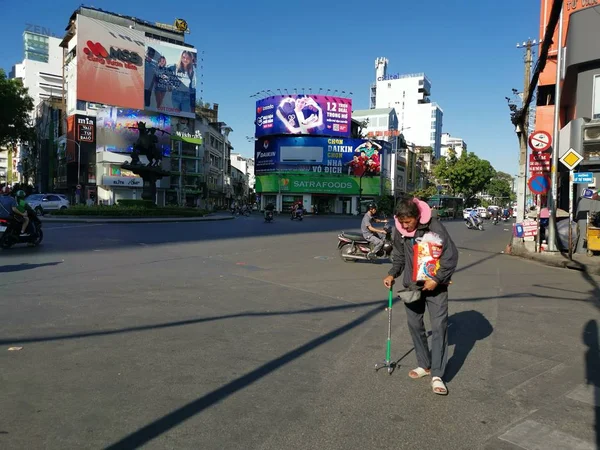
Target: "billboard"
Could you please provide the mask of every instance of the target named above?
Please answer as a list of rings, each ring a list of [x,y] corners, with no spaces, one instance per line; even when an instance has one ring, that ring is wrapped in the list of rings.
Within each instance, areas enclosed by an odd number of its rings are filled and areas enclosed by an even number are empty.
[[[171,138],[170,134],[172,130],[171,122],[172,118],[167,115],[155,113],[150,113],[138,110],[120,108],[116,107],[109,107],[98,110],[97,122],[97,151],[106,151],[125,154],[133,152],[133,144],[137,141],[139,134],[137,130],[137,122],[144,122],[148,128],[154,128],[165,131],[168,133],[156,132],[158,140],[157,144],[163,151],[163,156],[170,156],[171,142]]]
[[[91,116],[87,116],[76,114],[67,117],[67,129],[66,154],[66,160],[68,163],[77,162],[79,155],[79,150],[81,151],[81,162],[85,163],[89,162],[89,155],[95,153],[96,149],[96,118]],[[79,148],[77,146],[75,142],[79,143]]]
[[[362,187],[362,195],[380,195],[380,178],[378,177],[360,179],[360,177],[339,175],[323,175],[313,174],[305,175],[289,173],[282,174],[257,175],[255,188],[257,193],[275,193],[279,192],[284,193],[313,193],[346,195],[350,196],[359,194]]]
[[[315,137],[311,136],[304,137],[280,136],[260,139],[255,142],[255,175],[280,172],[311,173],[371,177],[380,175],[384,154],[391,150],[391,144],[383,141],[360,139]]]
[[[79,100],[139,109],[143,109],[144,69],[145,36],[144,32],[90,18],[82,15],[77,15],[77,96]]]
[[[146,45],[145,54],[144,93],[144,110],[153,111],[172,115],[195,118],[197,69],[197,54],[195,49],[181,46],[160,41],[148,40]]]
[[[350,136],[351,124],[352,99],[320,95],[289,95],[287,96],[274,96],[257,101],[256,108],[255,134],[257,138],[270,135],[289,134],[303,134],[346,137]]]

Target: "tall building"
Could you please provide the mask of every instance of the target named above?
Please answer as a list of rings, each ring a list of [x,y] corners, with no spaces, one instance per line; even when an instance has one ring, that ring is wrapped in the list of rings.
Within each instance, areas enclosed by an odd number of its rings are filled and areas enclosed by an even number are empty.
[[[460,158],[463,153],[467,151],[467,145],[462,138],[456,137],[451,136],[450,133],[443,133],[441,139],[441,156],[447,158],[454,156]]]
[[[9,77],[21,79],[24,86],[33,100],[34,109],[31,113],[31,120],[37,127],[39,120],[50,121],[41,118],[41,114],[49,112],[51,119],[56,119],[54,126],[57,131],[60,126],[60,114],[56,108],[46,109],[46,103],[61,99],[63,95],[62,49],[59,47],[60,39],[32,31],[23,32],[24,57],[23,62],[13,65]],[[12,171],[12,181],[33,181],[37,172],[47,177],[48,147],[41,148],[40,140],[48,140],[47,132],[45,136],[38,135],[38,142],[19,143],[12,162],[16,170]],[[47,178],[42,183],[38,184],[38,188],[43,189],[48,187]],[[32,162],[35,162],[36,166],[32,168]]]
[[[58,140],[63,144],[59,151],[59,167],[61,171],[59,189],[77,199],[97,198],[100,203],[114,203],[121,199],[140,199],[142,191],[141,178],[120,168],[128,160],[139,134],[136,128],[139,122],[145,123],[147,127],[156,129],[157,145],[163,152],[162,169],[171,170],[171,149],[183,141],[194,148],[184,150],[194,153],[196,159],[198,142],[195,129],[196,83],[198,75],[197,50],[185,41],[186,26],[180,21],[173,25],[154,23],[134,17],[113,13],[96,8],[82,6],[73,12],[69,20],[66,33],[60,45],[64,51],[64,61],[67,132]],[[174,189],[169,176],[157,181],[157,204],[164,204],[169,193],[176,193],[179,182]],[[195,179],[193,185],[199,187]]]
[[[247,176],[248,180],[248,188],[254,191],[255,185],[254,158],[243,157],[240,153],[231,153],[231,165],[239,170]]]
[[[388,59],[378,57],[375,61],[375,72],[376,80],[370,87],[370,105],[371,109],[394,108],[398,119],[398,128],[404,135],[407,141],[413,143],[418,146],[431,147],[434,157],[439,158],[441,154],[441,141],[443,114],[441,107],[436,103],[432,103],[429,97],[431,93],[431,83],[424,73],[410,74],[395,74],[389,75],[387,71]]]

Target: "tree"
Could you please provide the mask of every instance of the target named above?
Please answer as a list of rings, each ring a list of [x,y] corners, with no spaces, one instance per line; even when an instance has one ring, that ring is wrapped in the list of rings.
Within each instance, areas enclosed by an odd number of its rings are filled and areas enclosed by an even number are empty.
[[[439,181],[448,184],[451,190],[453,195],[462,194],[467,204],[477,193],[485,190],[489,185],[491,180],[497,173],[487,160],[482,160],[473,153],[464,152],[459,159],[453,158],[446,159],[442,158],[434,168],[434,174]]]
[[[412,194],[413,196],[418,198],[421,200],[427,200],[436,195],[439,193],[435,185],[430,185],[424,189],[420,189],[413,192]]]
[[[491,180],[489,185],[487,188],[487,193],[494,198],[500,203],[503,204],[508,203],[513,198],[512,185],[513,177],[505,172],[497,172],[496,176]]]
[[[14,145],[18,142],[33,142],[33,128],[31,123],[29,114],[33,111],[34,107],[33,99],[28,94],[28,90],[23,85],[21,79],[8,79],[4,70],[0,68],[0,148],[10,144]]]

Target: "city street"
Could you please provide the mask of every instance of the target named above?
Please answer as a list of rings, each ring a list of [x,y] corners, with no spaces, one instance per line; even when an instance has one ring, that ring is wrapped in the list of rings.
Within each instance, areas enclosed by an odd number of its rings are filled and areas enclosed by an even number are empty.
[[[291,221],[286,214],[268,225],[259,214],[227,221],[184,223],[128,224],[46,223],[44,245],[34,249],[21,246],[0,253],[0,449],[97,449],[101,448],[198,449],[461,449],[594,449],[600,442],[600,358],[597,321],[600,316],[600,281],[581,272],[553,268],[503,254],[513,225],[487,223],[485,232],[467,230],[462,221],[444,222],[460,251],[459,268],[450,291],[450,359],[446,376],[449,396],[435,396],[427,379],[413,380],[406,375],[416,364],[402,303],[394,303],[392,357],[400,363],[395,373],[374,372],[374,364],[384,359],[387,330],[387,292],[382,283],[390,264],[344,263],[337,253],[337,232],[358,229],[361,219],[344,217],[307,217],[303,222]]]

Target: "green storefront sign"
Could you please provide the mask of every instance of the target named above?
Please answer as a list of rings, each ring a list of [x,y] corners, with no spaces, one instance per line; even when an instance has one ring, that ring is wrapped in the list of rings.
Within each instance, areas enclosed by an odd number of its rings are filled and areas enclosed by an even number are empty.
[[[348,195],[359,195],[360,181],[360,177],[348,176],[332,176],[281,174],[271,174],[267,175],[261,175],[256,177],[256,193],[274,193],[278,192],[287,193],[314,193]],[[362,177],[362,195],[380,195],[380,176],[375,177]]]

